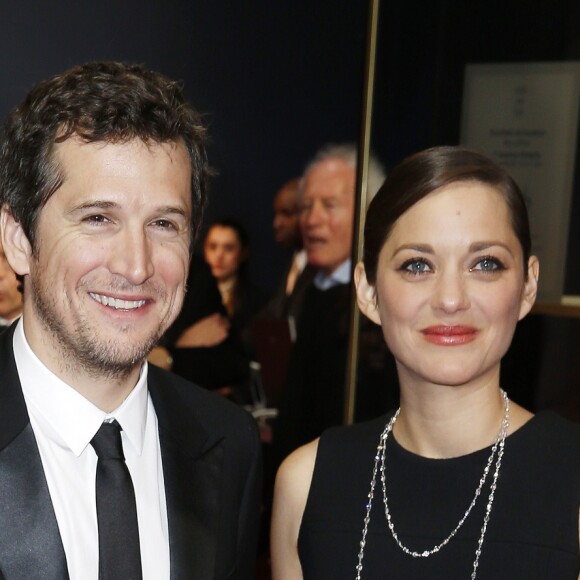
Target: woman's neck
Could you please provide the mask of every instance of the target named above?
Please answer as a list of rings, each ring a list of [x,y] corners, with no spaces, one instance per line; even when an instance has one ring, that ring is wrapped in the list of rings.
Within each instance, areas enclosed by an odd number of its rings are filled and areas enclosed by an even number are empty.
[[[218,287],[220,294],[222,298],[222,302],[230,318],[233,314],[235,309],[235,298],[234,296],[235,286],[237,278],[234,276],[218,281]]]
[[[446,458],[462,456],[493,444],[500,430],[505,411],[505,404],[497,381],[492,381],[486,384],[476,386],[470,385],[461,386],[415,385],[411,388],[401,387],[401,411],[393,429],[393,435],[402,446],[412,452],[422,456],[434,458]],[[517,405],[510,403],[510,424],[508,435],[525,423],[533,415]]]
[[[231,291],[236,281],[236,276],[232,276],[227,278],[219,280],[218,283],[218,287],[221,293]]]

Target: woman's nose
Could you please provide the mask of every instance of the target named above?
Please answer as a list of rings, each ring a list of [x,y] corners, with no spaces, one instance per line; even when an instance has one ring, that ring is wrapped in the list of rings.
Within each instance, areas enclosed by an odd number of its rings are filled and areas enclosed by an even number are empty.
[[[467,309],[470,304],[466,281],[461,273],[453,271],[440,273],[437,278],[433,295],[432,304],[434,308],[440,309],[446,312],[453,312]]]

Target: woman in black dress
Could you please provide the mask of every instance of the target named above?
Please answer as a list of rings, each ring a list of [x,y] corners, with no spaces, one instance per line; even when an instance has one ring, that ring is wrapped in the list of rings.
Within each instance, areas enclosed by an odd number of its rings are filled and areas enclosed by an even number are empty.
[[[236,220],[229,218],[223,218],[212,223],[206,235],[204,245],[204,256],[211,269],[213,275],[217,281],[223,304],[227,312],[230,322],[230,334],[240,347],[247,357],[252,358],[254,354],[251,325],[253,319],[264,306],[268,297],[266,293],[249,280],[247,270],[249,254],[249,237],[244,227]]]
[[[517,322],[528,314],[536,298],[539,269],[538,259],[532,255],[527,213],[521,191],[505,171],[484,156],[461,148],[439,147],[411,156],[394,169],[367,210],[364,257],[355,270],[358,303],[363,313],[382,327],[385,340],[396,360],[400,386],[400,409],[376,420],[346,428],[334,428],[288,457],[278,472],[271,534],[274,579],[473,578],[577,579],[579,570],[580,428],[548,411],[534,415],[511,401],[500,387],[500,362],[509,347]]]

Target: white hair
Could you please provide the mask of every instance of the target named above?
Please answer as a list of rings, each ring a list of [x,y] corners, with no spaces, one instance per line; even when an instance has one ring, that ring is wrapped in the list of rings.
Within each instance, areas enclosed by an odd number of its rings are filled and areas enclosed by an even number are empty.
[[[313,158],[306,166],[300,180],[299,191],[299,196],[302,195],[304,181],[309,172],[316,166],[321,163],[333,159],[337,159],[341,160],[352,167],[356,170],[358,154],[357,147],[353,144],[337,144],[329,143],[320,148]],[[367,199],[367,207],[370,202],[381,186],[386,178],[386,172],[383,166],[372,153],[369,156]]]

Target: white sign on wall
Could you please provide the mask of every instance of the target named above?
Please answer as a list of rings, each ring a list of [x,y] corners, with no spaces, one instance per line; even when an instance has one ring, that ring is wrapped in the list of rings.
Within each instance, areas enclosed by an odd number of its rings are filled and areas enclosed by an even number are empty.
[[[580,63],[574,62],[553,63],[491,64],[467,65],[464,89],[461,135],[461,143],[482,152],[498,162],[512,175],[524,193],[530,214],[533,252],[540,258],[540,281],[539,300],[543,302],[560,302],[563,293],[571,203],[574,178],[580,102]]]

